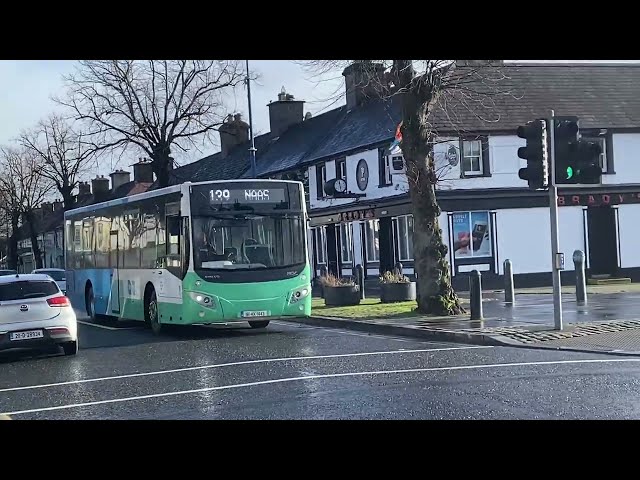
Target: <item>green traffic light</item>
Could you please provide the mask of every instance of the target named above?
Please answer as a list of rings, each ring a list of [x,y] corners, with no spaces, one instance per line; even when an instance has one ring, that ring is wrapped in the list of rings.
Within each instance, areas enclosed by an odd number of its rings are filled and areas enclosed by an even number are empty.
[[[566,170],[567,176],[567,180],[572,178],[573,176],[573,168],[570,166],[568,166]]]

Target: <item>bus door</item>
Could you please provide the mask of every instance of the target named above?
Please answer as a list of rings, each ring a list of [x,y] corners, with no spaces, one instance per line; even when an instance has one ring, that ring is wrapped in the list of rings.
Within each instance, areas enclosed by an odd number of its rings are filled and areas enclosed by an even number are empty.
[[[119,261],[120,257],[118,238],[118,230],[110,230],[110,251],[109,256],[111,272],[110,274],[111,288],[110,292],[111,304],[111,309],[112,313],[120,314],[120,294],[119,269],[123,263]]]

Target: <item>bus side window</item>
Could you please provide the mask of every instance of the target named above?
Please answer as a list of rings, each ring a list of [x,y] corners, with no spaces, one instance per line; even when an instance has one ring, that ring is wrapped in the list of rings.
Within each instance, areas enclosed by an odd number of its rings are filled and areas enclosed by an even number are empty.
[[[180,255],[180,216],[172,216],[166,217],[167,231],[167,255],[176,256]]]

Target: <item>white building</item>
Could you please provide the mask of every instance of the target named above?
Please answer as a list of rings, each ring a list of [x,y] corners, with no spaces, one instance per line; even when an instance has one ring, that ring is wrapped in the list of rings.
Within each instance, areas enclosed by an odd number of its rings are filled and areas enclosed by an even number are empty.
[[[467,273],[474,269],[482,271],[484,287],[502,286],[503,260],[512,260],[517,286],[551,284],[551,256],[548,193],[529,190],[517,172],[527,163],[517,157],[517,149],[525,143],[515,135],[516,127],[536,118],[547,117],[552,107],[558,115],[578,115],[583,136],[603,144],[601,159],[604,174],[600,185],[559,188],[560,250],[565,253],[564,283],[574,280],[572,255],[575,250],[586,251],[588,275],[626,276],[640,281],[640,252],[635,244],[640,230],[640,163],[635,159],[640,146],[640,65],[506,65],[500,68],[513,95],[501,96],[492,110],[496,120],[488,122],[466,112],[438,111],[432,117],[440,135],[433,155],[441,177],[436,191],[442,212],[439,221],[448,250],[454,287],[467,288]],[[383,100],[372,98],[356,87],[347,92],[347,105],[303,121],[303,103],[283,94],[270,105],[271,132],[256,138],[259,177],[305,178],[308,184],[313,259],[317,275],[322,267],[343,275],[351,275],[355,265],[362,264],[371,278],[401,262],[407,275],[413,273],[412,219],[402,156],[387,154],[401,116],[400,99]],[[241,135],[231,148],[184,168],[191,180],[249,177],[246,138]],[[343,178],[354,198],[337,198],[327,195],[322,185],[335,178]],[[348,86],[358,74],[356,64],[344,71]],[[469,245],[462,247],[460,241],[470,238]],[[234,167],[225,172],[227,162]]]

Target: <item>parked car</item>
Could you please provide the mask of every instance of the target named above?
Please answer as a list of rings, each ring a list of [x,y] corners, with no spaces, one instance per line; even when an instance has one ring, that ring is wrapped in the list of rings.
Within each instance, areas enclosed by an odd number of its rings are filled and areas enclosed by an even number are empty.
[[[61,291],[57,284],[50,276],[42,274],[20,274],[12,276],[0,276],[0,349],[26,348],[33,349],[47,345],[61,345],[66,355],[74,355],[78,352],[77,321],[76,316],[69,300]]]
[[[64,269],[52,268],[44,268],[38,269],[32,271],[33,274],[44,274],[48,275],[55,281],[62,292],[66,295],[66,272]]]
[[[17,271],[15,270],[9,270],[3,269],[5,270],[0,270],[0,276],[12,275],[16,275],[17,273]]]

